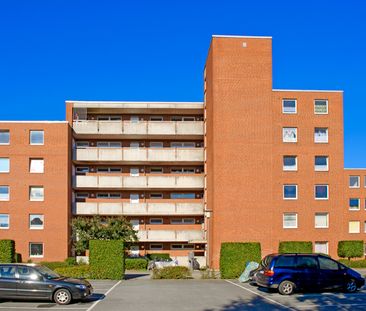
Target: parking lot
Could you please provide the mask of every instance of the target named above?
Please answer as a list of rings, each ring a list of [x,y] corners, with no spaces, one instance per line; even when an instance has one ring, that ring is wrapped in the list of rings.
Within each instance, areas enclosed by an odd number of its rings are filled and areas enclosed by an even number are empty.
[[[268,310],[366,310],[366,289],[354,294],[346,294],[338,292],[314,293],[297,294],[290,296],[282,296],[277,293],[270,293],[248,284],[241,284],[236,281],[224,280],[153,280],[136,278],[126,281],[92,281],[95,292],[88,302],[77,302],[67,306],[60,306],[50,302],[33,302],[9,301],[0,303],[0,310],[73,310],[96,311],[122,310],[131,311],[170,311],[174,310],[207,311]]]

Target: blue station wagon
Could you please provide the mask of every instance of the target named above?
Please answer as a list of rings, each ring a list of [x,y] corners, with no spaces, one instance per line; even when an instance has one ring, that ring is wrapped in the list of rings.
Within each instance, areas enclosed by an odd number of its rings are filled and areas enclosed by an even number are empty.
[[[290,295],[296,290],[303,290],[342,289],[348,292],[355,292],[365,284],[364,278],[357,272],[351,269],[327,256],[318,254],[272,254],[265,257],[262,261],[258,269],[254,272],[253,280],[261,287],[278,289],[279,293],[285,295]]]

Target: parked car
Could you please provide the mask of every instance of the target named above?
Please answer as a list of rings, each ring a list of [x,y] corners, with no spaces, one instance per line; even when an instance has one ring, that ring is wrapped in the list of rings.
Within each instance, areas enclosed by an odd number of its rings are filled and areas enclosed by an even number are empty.
[[[35,264],[0,264],[0,299],[27,299],[48,300],[52,300],[61,305],[69,304],[73,300],[78,300],[83,299],[92,294],[93,289],[91,285],[88,281],[81,279],[74,279],[61,276],[48,268],[47,267]]]
[[[258,270],[254,272],[252,279],[258,286],[262,287],[278,289],[279,293],[285,295],[290,295],[296,290],[303,290],[342,289],[350,293],[355,292],[365,284],[364,278],[357,272],[349,268],[335,260],[325,255],[315,254],[272,254],[265,257],[262,261]]]

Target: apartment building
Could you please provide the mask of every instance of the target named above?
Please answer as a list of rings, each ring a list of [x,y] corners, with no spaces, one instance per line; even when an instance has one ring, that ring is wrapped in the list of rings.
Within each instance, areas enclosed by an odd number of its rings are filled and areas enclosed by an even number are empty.
[[[1,123],[0,135],[0,168],[0,238],[16,238],[17,250],[26,258],[37,258],[32,251],[32,243],[43,244],[43,260],[54,260],[67,257],[70,253],[69,243],[70,217],[98,215],[102,217],[124,215],[138,232],[139,242],[131,248],[131,255],[143,255],[160,252],[169,253],[182,264],[186,264],[188,253],[193,252],[202,265],[218,268],[221,242],[257,241],[261,243],[263,254],[276,252],[280,241],[299,240],[313,241],[314,251],[337,257],[337,244],[339,240],[366,239],[366,169],[344,170],[343,133],[343,91],[297,90],[272,89],[272,41],[271,37],[213,36],[204,70],[203,102],[132,102],[66,101],[66,123]],[[33,146],[30,142],[31,131],[44,131],[44,145]],[[44,187],[44,202],[29,202],[28,194],[40,193],[39,186]],[[44,173],[36,174],[30,172],[32,164],[40,168],[41,164],[33,160],[44,159]],[[48,242],[54,239],[62,242],[62,248]],[[31,227],[37,224],[43,228],[38,231]],[[10,172],[6,171],[8,159],[11,163]],[[30,217],[34,214],[38,217],[32,222]],[[22,240],[24,231],[27,238]],[[6,142],[10,134],[10,144]]]
[[[69,222],[71,215],[70,206],[71,202],[70,191],[71,179],[70,175],[71,155],[69,148],[71,137],[71,131],[67,122],[40,122],[0,122],[0,239],[14,239],[17,253],[21,254],[23,261],[31,260],[36,261],[48,260],[53,261],[60,261],[66,258],[70,250],[70,231]]]

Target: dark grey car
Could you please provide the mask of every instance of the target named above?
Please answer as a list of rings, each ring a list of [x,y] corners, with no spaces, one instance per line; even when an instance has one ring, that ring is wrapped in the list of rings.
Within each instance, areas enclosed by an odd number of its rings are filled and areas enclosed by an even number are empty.
[[[52,300],[59,304],[65,305],[70,303],[73,300],[78,300],[83,299],[92,294],[93,290],[92,286],[88,281],[81,279],[74,279],[61,276],[48,268],[47,267],[35,264],[0,264],[0,299],[23,299]]]

